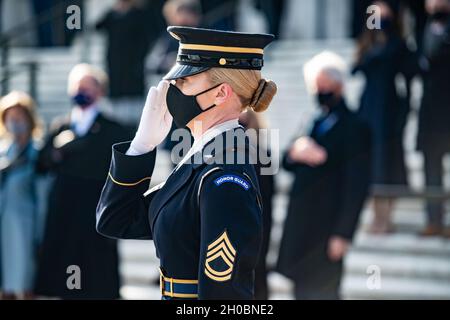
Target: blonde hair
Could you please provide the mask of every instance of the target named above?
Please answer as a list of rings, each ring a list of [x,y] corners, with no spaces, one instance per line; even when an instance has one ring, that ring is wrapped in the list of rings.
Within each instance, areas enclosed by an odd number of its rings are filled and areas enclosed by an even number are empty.
[[[68,86],[67,90],[70,95],[73,90],[73,86],[83,78],[87,76],[92,77],[96,81],[105,94],[107,92],[109,79],[105,71],[95,66],[86,63],[82,63],[77,65],[73,67],[69,74],[68,79]]]
[[[238,96],[242,102],[243,110],[249,108],[256,112],[263,112],[268,109],[270,104],[277,92],[277,86],[273,81],[264,79],[261,76],[261,72],[256,70],[235,69],[219,68],[211,68],[206,72],[213,86],[222,83],[227,83],[231,86],[233,90]]]
[[[35,113],[36,106],[34,101],[31,96],[24,92],[18,91],[13,91],[1,98],[0,103],[0,136],[3,136],[7,134],[7,131],[5,127],[5,117],[8,110],[15,107],[20,107],[25,113],[30,125],[30,130],[33,137],[37,138],[41,137],[42,133],[41,127],[41,122]]]

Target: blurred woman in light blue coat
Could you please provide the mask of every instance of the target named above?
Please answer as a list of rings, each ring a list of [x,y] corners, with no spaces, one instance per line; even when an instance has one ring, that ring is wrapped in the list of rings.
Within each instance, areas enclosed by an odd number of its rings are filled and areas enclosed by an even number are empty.
[[[15,91],[7,95],[0,100],[0,120],[2,132],[2,139],[0,143],[0,288],[2,299],[27,299],[32,297],[32,293],[37,246],[40,235],[40,229],[37,180],[36,179],[34,165],[37,153],[33,136],[37,128],[34,112],[34,103],[31,97],[24,93]]]

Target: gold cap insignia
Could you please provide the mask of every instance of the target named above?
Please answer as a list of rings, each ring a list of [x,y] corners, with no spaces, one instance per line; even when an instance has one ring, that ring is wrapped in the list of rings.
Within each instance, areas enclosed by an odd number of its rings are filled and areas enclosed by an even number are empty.
[[[228,235],[225,230],[220,237],[209,245],[205,264],[205,274],[211,279],[220,282],[224,282],[231,279],[234,264],[236,255],[236,251],[229,240]],[[225,270],[218,271],[211,266],[214,261],[214,265],[223,265]]]

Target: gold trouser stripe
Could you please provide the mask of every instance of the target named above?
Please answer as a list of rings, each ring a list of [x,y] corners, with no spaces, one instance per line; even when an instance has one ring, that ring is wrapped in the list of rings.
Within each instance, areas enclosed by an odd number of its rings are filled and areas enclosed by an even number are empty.
[[[219,46],[208,45],[190,44],[180,44],[180,49],[192,50],[209,51],[217,52],[238,53],[251,53],[264,55],[264,51],[263,49],[255,48],[235,47]]]
[[[114,179],[110,172],[108,174],[109,177],[112,181],[114,183],[121,186],[130,187],[138,185],[147,180],[151,180],[151,177],[147,177],[142,179],[137,182],[133,183],[123,183],[118,181]]]
[[[164,277],[163,276],[163,281],[166,281],[178,284],[198,284],[198,280],[189,280],[179,279],[175,279]]]
[[[166,296],[178,298],[198,298],[198,294],[187,294],[175,293],[171,293],[164,290],[163,295]]]

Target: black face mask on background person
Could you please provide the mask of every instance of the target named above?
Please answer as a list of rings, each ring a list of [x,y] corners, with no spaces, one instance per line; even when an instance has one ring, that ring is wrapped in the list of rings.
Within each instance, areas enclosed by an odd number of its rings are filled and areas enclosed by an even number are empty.
[[[178,128],[184,128],[191,120],[195,118],[199,115],[215,107],[215,104],[203,110],[198,103],[196,98],[220,86],[222,84],[219,84],[196,95],[190,96],[184,94],[179,88],[172,84],[170,84],[167,94],[166,100],[169,112],[172,116],[175,123]]]
[[[449,19],[450,15],[450,13],[446,11],[438,11],[429,16],[432,21],[442,22],[446,22]]]
[[[388,32],[392,31],[394,22],[393,21],[391,18],[381,18],[380,23],[380,30],[385,31],[383,32]]]
[[[322,107],[326,107],[329,109],[331,109],[337,102],[337,98],[333,91],[329,91],[323,92],[318,92],[316,96],[318,104]]]
[[[76,105],[82,107],[80,108],[84,109],[88,107],[94,103],[94,98],[90,95],[84,92],[80,91],[75,95],[71,97],[72,103]]]

